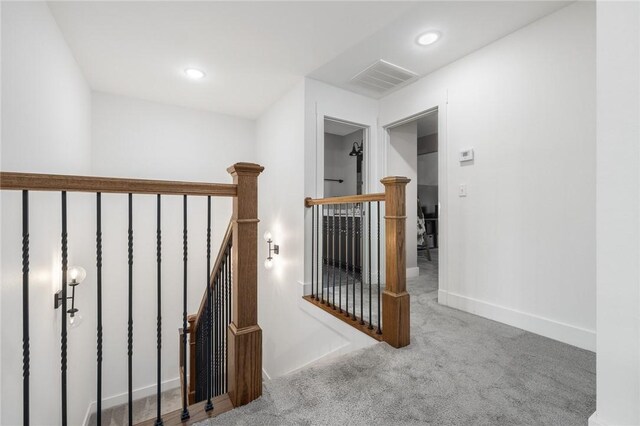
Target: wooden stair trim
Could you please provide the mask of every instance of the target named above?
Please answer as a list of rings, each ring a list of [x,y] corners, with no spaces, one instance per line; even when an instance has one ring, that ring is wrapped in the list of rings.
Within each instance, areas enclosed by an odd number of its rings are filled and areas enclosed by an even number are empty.
[[[303,299],[325,311],[349,325],[378,341],[383,341],[383,334],[377,334],[375,325],[372,330],[369,327],[369,323],[365,321],[362,325],[359,319],[353,319],[352,315],[347,316],[344,310],[341,313],[336,306],[335,310],[332,305],[323,303],[308,295],[303,297]]]
[[[162,417],[164,426],[189,426],[194,424],[219,415],[229,411],[234,408],[227,393],[211,399],[215,408],[207,413],[204,408],[206,401],[199,402],[188,407],[190,415],[189,419],[183,422],[181,419],[182,408],[165,414]],[[155,426],[156,417],[135,424],[141,426]]]

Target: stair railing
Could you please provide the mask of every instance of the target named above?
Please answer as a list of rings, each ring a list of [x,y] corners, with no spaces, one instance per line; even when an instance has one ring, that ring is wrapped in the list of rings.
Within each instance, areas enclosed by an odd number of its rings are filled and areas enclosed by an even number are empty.
[[[381,180],[385,188],[385,193],[378,193],[317,199],[305,198],[305,206],[311,210],[311,291],[303,298],[375,339],[384,341],[397,348],[407,346],[410,342],[409,295],[406,290],[406,185],[410,180],[404,177],[387,177]],[[381,244],[381,217],[384,213],[384,244]],[[381,275],[383,255],[385,274],[383,282]]]
[[[186,377],[187,332],[194,339],[198,318],[187,318],[187,222],[188,196],[207,196],[207,275],[206,288],[209,295],[204,311],[209,318],[205,350],[208,354],[206,385],[207,400],[201,412],[190,411],[186,385],[182,387],[183,406],[179,413],[166,415],[178,422],[191,422],[209,417],[215,412],[211,397],[228,390],[228,400],[236,407],[247,403],[259,397],[262,391],[262,359],[261,330],[257,323],[257,178],[264,168],[256,164],[238,163],[227,169],[233,178],[233,184],[185,182],[6,172],[0,172],[0,190],[18,190],[22,192],[22,269],[23,425],[29,425],[30,419],[29,265],[29,193],[36,191],[60,191],[62,216],[61,231],[62,286],[61,295],[61,384],[60,397],[62,425],[68,425],[67,398],[67,303],[69,282],[68,277],[67,192],[88,192],[96,194],[96,222],[97,346],[96,387],[97,424],[101,424],[102,399],[102,349],[104,344],[102,326],[102,193],[126,194],[128,198],[128,373],[128,424],[133,424],[133,396],[132,385],[133,333],[133,206],[134,194],[156,194],[157,306],[157,409],[155,425],[163,425],[161,409],[162,311],[162,255],[161,202],[163,196],[182,196],[183,202],[184,273],[183,292],[183,325],[180,336],[180,355],[181,377]],[[211,197],[233,197],[233,211],[229,230],[230,242],[224,246],[224,254],[218,256],[221,264],[218,275],[211,274],[210,254],[211,226]],[[194,375],[195,362],[192,358],[189,374]],[[211,334],[219,338],[221,342],[212,342]],[[217,309],[214,313],[214,307],[226,306],[228,310]]]

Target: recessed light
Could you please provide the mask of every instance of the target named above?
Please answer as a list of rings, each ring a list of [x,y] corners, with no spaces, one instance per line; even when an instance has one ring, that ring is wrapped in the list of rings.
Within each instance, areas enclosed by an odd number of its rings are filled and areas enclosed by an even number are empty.
[[[436,42],[440,37],[440,33],[436,31],[430,31],[420,35],[416,40],[416,41],[419,45],[424,46],[430,45]]]
[[[188,77],[192,79],[196,80],[204,78],[206,74],[202,71],[194,68],[186,68],[184,71],[187,76]]]

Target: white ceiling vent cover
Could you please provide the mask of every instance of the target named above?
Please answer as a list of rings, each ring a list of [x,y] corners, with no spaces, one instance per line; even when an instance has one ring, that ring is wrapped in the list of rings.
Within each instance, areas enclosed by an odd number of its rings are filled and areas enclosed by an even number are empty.
[[[378,61],[366,68],[351,79],[352,84],[362,87],[379,94],[383,94],[417,77],[417,74],[406,69],[383,60]]]

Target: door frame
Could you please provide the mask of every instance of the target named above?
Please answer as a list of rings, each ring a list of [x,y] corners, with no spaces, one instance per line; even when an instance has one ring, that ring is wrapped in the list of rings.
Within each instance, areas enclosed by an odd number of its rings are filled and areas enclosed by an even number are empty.
[[[447,113],[448,101],[444,100],[406,117],[381,125],[382,154],[381,165],[384,175],[388,175],[388,154],[390,147],[390,129],[405,124],[437,111],[438,115],[438,255],[438,303],[447,305],[448,286],[449,233],[448,224],[448,178],[447,162],[448,154]]]

